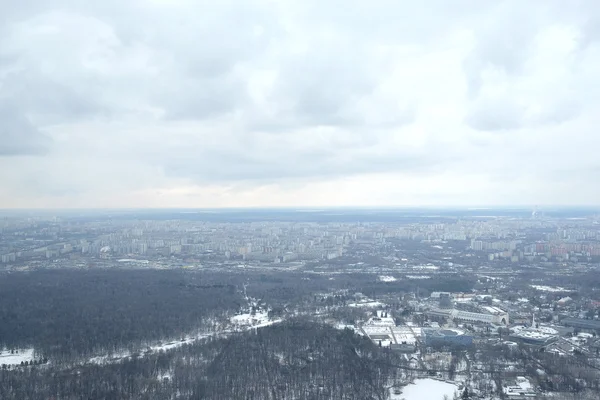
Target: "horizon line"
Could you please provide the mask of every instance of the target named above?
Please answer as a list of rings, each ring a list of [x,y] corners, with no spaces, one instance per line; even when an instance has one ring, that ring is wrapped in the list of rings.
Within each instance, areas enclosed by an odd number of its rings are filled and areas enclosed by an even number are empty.
[[[507,204],[503,205],[356,205],[334,206],[270,206],[208,207],[120,207],[75,207],[71,208],[63,207],[51,207],[47,208],[35,207],[28,208],[24,207],[14,208],[6,208],[0,207],[0,211],[106,211],[145,211],[162,210],[166,211],[185,210],[281,210],[301,211],[303,210],[312,211],[339,209],[357,210],[362,209],[376,210],[381,209],[393,210],[410,209],[455,209],[475,211],[480,210],[523,210],[536,209],[540,211],[552,209],[576,209],[574,208],[600,209],[600,204],[590,204],[568,205],[561,204],[549,205],[522,205]]]

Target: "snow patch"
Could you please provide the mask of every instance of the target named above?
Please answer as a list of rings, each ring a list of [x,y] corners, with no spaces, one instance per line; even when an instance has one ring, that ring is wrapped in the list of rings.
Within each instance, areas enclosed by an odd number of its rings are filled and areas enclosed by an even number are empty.
[[[200,335],[187,337],[181,340],[173,341],[166,343],[159,342],[158,344],[152,346],[148,346],[144,349],[141,349],[138,355],[141,356],[148,354],[162,351],[166,351],[183,346],[185,344],[190,344],[202,339],[209,337],[212,334],[198,334]],[[99,364],[104,364],[122,361],[132,356],[131,352],[125,351],[117,353],[111,355],[99,356],[88,359],[88,363]]]
[[[242,326],[253,327],[257,325],[261,325],[269,321],[268,310],[259,310],[254,313],[254,315],[250,312],[245,313],[233,316],[230,320],[234,325],[238,326]]]
[[[267,311],[258,311],[254,316],[249,313],[234,316],[230,319],[234,325],[234,329],[210,333],[202,333],[195,336],[189,336],[179,340],[170,341],[166,343],[159,343],[155,345],[146,347],[145,350],[140,350],[139,356],[141,356],[162,351],[166,351],[180,347],[186,344],[191,344],[199,340],[212,336],[226,336],[231,333],[266,327],[274,324],[281,323],[284,319],[269,319]],[[88,360],[89,363],[100,364],[119,362],[132,357],[131,352],[126,351],[109,355],[93,357]]]
[[[158,374],[157,379],[160,381],[162,381],[166,379],[168,380],[172,380],[172,373],[170,372],[164,372],[160,374]]]
[[[398,280],[395,278],[396,277],[383,275],[378,277],[381,282],[394,282]]]
[[[567,289],[560,287],[555,286],[555,287],[543,285],[529,285],[533,288],[539,291],[550,292],[563,292],[568,291]]]
[[[361,307],[380,307],[384,306],[384,304],[380,302],[376,301],[368,301],[370,302],[352,303],[348,304],[349,307],[354,307],[352,308]]]
[[[32,349],[23,349],[15,350],[15,354],[11,354],[11,350],[4,350],[0,351],[0,364],[15,365],[20,365],[21,362],[30,362],[34,360],[33,354],[34,350]]]
[[[456,385],[432,379],[420,379],[411,384],[403,388],[402,394],[398,395],[391,393],[391,399],[420,400],[443,400],[445,395],[446,396],[451,399],[458,390]]]
[[[439,267],[432,264],[429,264],[425,265],[420,265],[412,266],[412,269],[415,270],[439,270]]]

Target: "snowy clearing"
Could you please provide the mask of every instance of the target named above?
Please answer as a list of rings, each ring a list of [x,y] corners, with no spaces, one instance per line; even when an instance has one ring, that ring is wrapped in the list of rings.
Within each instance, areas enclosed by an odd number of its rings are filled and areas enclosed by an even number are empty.
[[[379,276],[379,280],[382,282],[394,282],[398,280],[395,277],[391,276]]]
[[[384,304],[380,302],[376,301],[369,301],[371,302],[352,303],[348,304],[349,307],[382,307]]]
[[[529,285],[533,288],[539,291],[550,292],[563,292],[568,291],[567,289],[560,287],[556,287],[541,285]]]
[[[445,395],[452,400],[454,394],[458,389],[456,385],[432,379],[419,379],[403,388],[402,393],[398,395],[391,393],[391,399],[401,400],[399,399],[412,400],[443,400]]]
[[[0,351],[0,364],[15,365],[20,365],[21,362],[30,362],[34,359],[33,355],[34,349],[18,349],[16,354],[11,354],[10,350],[4,350]]]
[[[244,314],[235,316],[231,319],[234,324],[234,329],[217,332],[207,333],[201,333],[195,336],[190,336],[186,337],[182,340],[177,340],[146,347],[146,349],[140,351],[140,356],[161,351],[166,351],[207,338],[211,336],[218,337],[223,337],[234,332],[238,332],[248,330],[265,327],[282,322],[284,319],[269,319],[267,313],[260,312],[253,316],[249,314]],[[87,362],[95,364],[103,364],[122,361],[132,356],[131,352],[125,351],[124,352],[90,358]]]
[[[253,315],[249,312],[233,316],[230,320],[233,324],[241,326],[250,326],[259,325],[269,321],[268,311],[264,310],[259,310]]]
[[[140,350],[140,356],[142,352],[145,354],[163,351],[168,351],[168,350],[183,346],[185,344],[190,344],[194,342],[211,336],[211,334],[208,333],[204,334],[200,334],[196,336],[187,337],[182,340],[171,341],[167,343],[161,343],[151,346],[147,346],[145,350]],[[89,359],[89,363],[100,364],[104,364],[123,360],[132,356],[132,354],[128,351],[124,351],[119,353],[115,353],[109,356],[99,356]]]
[[[169,380],[171,380],[173,375],[171,371],[167,372],[164,372],[157,375],[157,379],[160,381],[162,381],[166,379]]]
[[[426,264],[428,265],[420,265],[412,266],[412,270],[439,270],[439,267],[431,264]]]

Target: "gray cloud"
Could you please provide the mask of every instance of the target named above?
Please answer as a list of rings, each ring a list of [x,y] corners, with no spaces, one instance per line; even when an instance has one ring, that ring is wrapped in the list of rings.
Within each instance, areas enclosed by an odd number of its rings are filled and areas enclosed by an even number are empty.
[[[156,105],[164,109],[165,113],[165,118],[173,120],[183,119],[186,120],[202,120],[208,118],[214,118],[226,114],[231,113],[241,104],[244,97],[244,86],[239,82],[224,78],[222,79],[204,79],[188,80],[186,84],[173,87],[167,87],[155,93]]]
[[[239,185],[258,187],[272,184],[282,188],[290,182],[330,182],[332,187],[352,177],[395,175],[371,191],[393,203],[397,176],[412,182],[427,178],[433,187],[414,189],[421,196],[432,192],[456,201],[455,187],[476,191],[465,184],[499,176],[519,176],[523,157],[551,175],[555,167],[542,159],[558,149],[564,150],[563,162],[576,170],[584,158],[595,157],[588,146],[578,152],[599,121],[594,116],[600,101],[597,26],[600,8],[593,0],[578,0],[578,7],[568,7],[560,0],[521,2],[514,0],[429,0],[411,3],[388,0],[349,3],[339,0],[274,2],[263,0],[203,2],[146,0],[87,2],[37,0],[0,3],[0,101],[13,110],[0,112],[0,154],[10,155],[18,178],[0,173],[12,195],[80,198],[114,191],[115,201],[136,191],[160,191],[169,188]],[[502,158],[482,156],[489,146],[495,148]],[[43,154],[28,164],[18,155]],[[19,190],[22,181],[36,190]],[[449,174],[457,180],[451,184],[443,175]],[[531,176],[522,174],[523,187]],[[45,171],[48,179],[35,178]]]
[[[55,81],[51,78],[35,74],[30,71],[20,71],[8,74],[5,78],[2,90],[2,97],[6,102],[10,101],[13,107],[32,114],[43,123],[53,123],[90,118],[97,115],[109,115],[111,108],[108,104],[103,104],[84,90]]]
[[[246,152],[237,152],[225,149],[199,152],[186,154],[179,152],[179,157],[168,160],[165,166],[167,175],[188,177],[200,182],[232,182],[245,181],[257,183],[283,183],[291,179],[314,180],[323,180],[363,173],[397,172],[408,171],[412,173],[421,173],[434,170],[441,164],[449,162],[447,158],[425,154],[411,154],[400,150],[395,154],[379,154],[375,152],[362,152],[355,150],[342,155],[335,148],[301,152],[281,149],[270,154]]]
[[[335,125],[355,124],[359,122],[360,115],[353,114],[351,108],[358,100],[371,94],[377,83],[375,75],[376,71],[368,71],[368,65],[361,62],[361,58],[370,56],[368,50],[361,49],[359,45],[350,42],[346,39],[331,39],[323,38],[307,51],[292,55],[281,68],[274,92],[274,99],[283,104],[283,118],[290,114],[297,119],[296,123],[310,125]]]
[[[17,110],[12,107],[0,104],[0,157],[5,156],[32,155],[41,155],[47,152],[50,140],[36,129],[28,120],[25,116],[19,115]]]
[[[479,93],[482,83],[482,75],[487,70],[496,69],[510,75],[521,74],[523,70],[524,64],[532,51],[531,47],[542,22],[539,20],[545,17],[542,13],[524,13],[517,3],[510,1],[497,2],[490,13],[479,22],[475,34],[476,45],[464,62],[465,73],[467,77],[468,89],[470,96],[475,96]],[[531,9],[538,9],[539,5],[532,4]]]
[[[510,99],[493,99],[495,100],[486,99],[475,105],[470,113],[466,118],[467,124],[474,129],[482,131],[491,131],[495,132],[511,130],[521,128],[524,123],[524,112],[523,108],[516,104]]]

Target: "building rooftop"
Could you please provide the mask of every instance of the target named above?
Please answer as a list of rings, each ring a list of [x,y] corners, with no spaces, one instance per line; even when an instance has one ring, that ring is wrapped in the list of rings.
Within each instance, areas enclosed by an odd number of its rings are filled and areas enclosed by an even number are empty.
[[[577,327],[581,328],[588,329],[600,330],[600,320],[593,320],[567,317],[560,321],[562,325]]]

